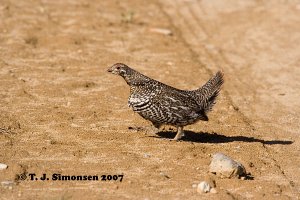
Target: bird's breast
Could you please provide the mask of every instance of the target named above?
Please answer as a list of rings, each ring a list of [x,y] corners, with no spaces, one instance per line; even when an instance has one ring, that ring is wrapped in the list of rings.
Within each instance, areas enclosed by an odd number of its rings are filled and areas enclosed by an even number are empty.
[[[138,96],[133,96],[133,95],[129,97],[128,102],[129,107],[132,107],[133,110],[139,112],[137,111],[141,111],[148,108],[150,105],[150,100],[149,98],[145,96],[146,97]]]

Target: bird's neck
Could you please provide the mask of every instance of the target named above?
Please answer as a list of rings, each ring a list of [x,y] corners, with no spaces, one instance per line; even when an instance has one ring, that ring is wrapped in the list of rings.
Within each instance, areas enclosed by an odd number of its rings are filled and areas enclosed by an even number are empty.
[[[150,79],[150,78],[136,71],[132,71],[132,73],[130,74],[124,75],[123,77],[126,82],[129,86],[138,86],[145,85]]]

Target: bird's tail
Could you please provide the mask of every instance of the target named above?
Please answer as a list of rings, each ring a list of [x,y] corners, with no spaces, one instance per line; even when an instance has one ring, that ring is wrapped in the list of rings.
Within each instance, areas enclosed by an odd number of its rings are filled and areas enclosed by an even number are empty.
[[[200,88],[194,91],[197,99],[196,100],[205,112],[211,111],[213,106],[216,102],[216,99],[219,94],[221,87],[224,82],[223,76],[224,76],[223,72],[219,71],[209,80],[209,81]]]

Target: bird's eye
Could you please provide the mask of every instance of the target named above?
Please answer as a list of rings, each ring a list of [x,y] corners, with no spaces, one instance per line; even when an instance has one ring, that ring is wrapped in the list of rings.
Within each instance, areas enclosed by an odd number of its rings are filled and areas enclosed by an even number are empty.
[[[120,67],[119,66],[115,69],[120,70]]]

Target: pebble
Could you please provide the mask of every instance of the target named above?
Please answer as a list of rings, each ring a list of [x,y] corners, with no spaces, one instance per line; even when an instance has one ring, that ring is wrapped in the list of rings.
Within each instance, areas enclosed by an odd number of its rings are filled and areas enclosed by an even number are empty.
[[[12,189],[12,188],[14,185],[15,184],[14,181],[2,181],[1,184],[4,188]]]
[[[240,109],[238,107],[230,105],[229,108],[231,110],[239,111],[238,110]]]
[[[210,44],[206,44],[205,47],[206,49],[211,50],[215,50],[216,48],[214,45]]]
[[[150,158],[150,155],[146,153],[144,154],[144,158]]]
[[[214,188],[211,188],[210,193],[216,194],[217,192],[218,191]]]
[[[152,32],[159,33],[165,35],[173,35],[173,32],[171,30],[162,28],[151,28],[150,31]]]
[[[240,163],[221,153],[217,153],[213,155],[212,160],[209,167],[210,167],[209,171],[212,173],[213,173],[222,178],[229,178],[240,177],[246,174],[246,171],[243,165]]]
[[[168,61],[166,64],[170,66],[174,65],[173,64],[173,62]]]
[[[249,162],[248,165],[250,167],[254,167],[254,164],[251,162]]]
[[[0,163],[0,170],[3,170],[7,168],[8,166],[6,164]]]
[[[166,174],[164,172],[160,172],[159,175],[164,177],[168,179],[170,179],[170,177]]]
[[[206,193],[210,192],[211,188],[211,186],[209,185],[210,184],[204,181],[203,181],[199,183],[197,188],[197,192],[202,193]]]
[[[72,127],[76,128],[81,127],[81,126],[74,123],[71,123],[71,127]]]

